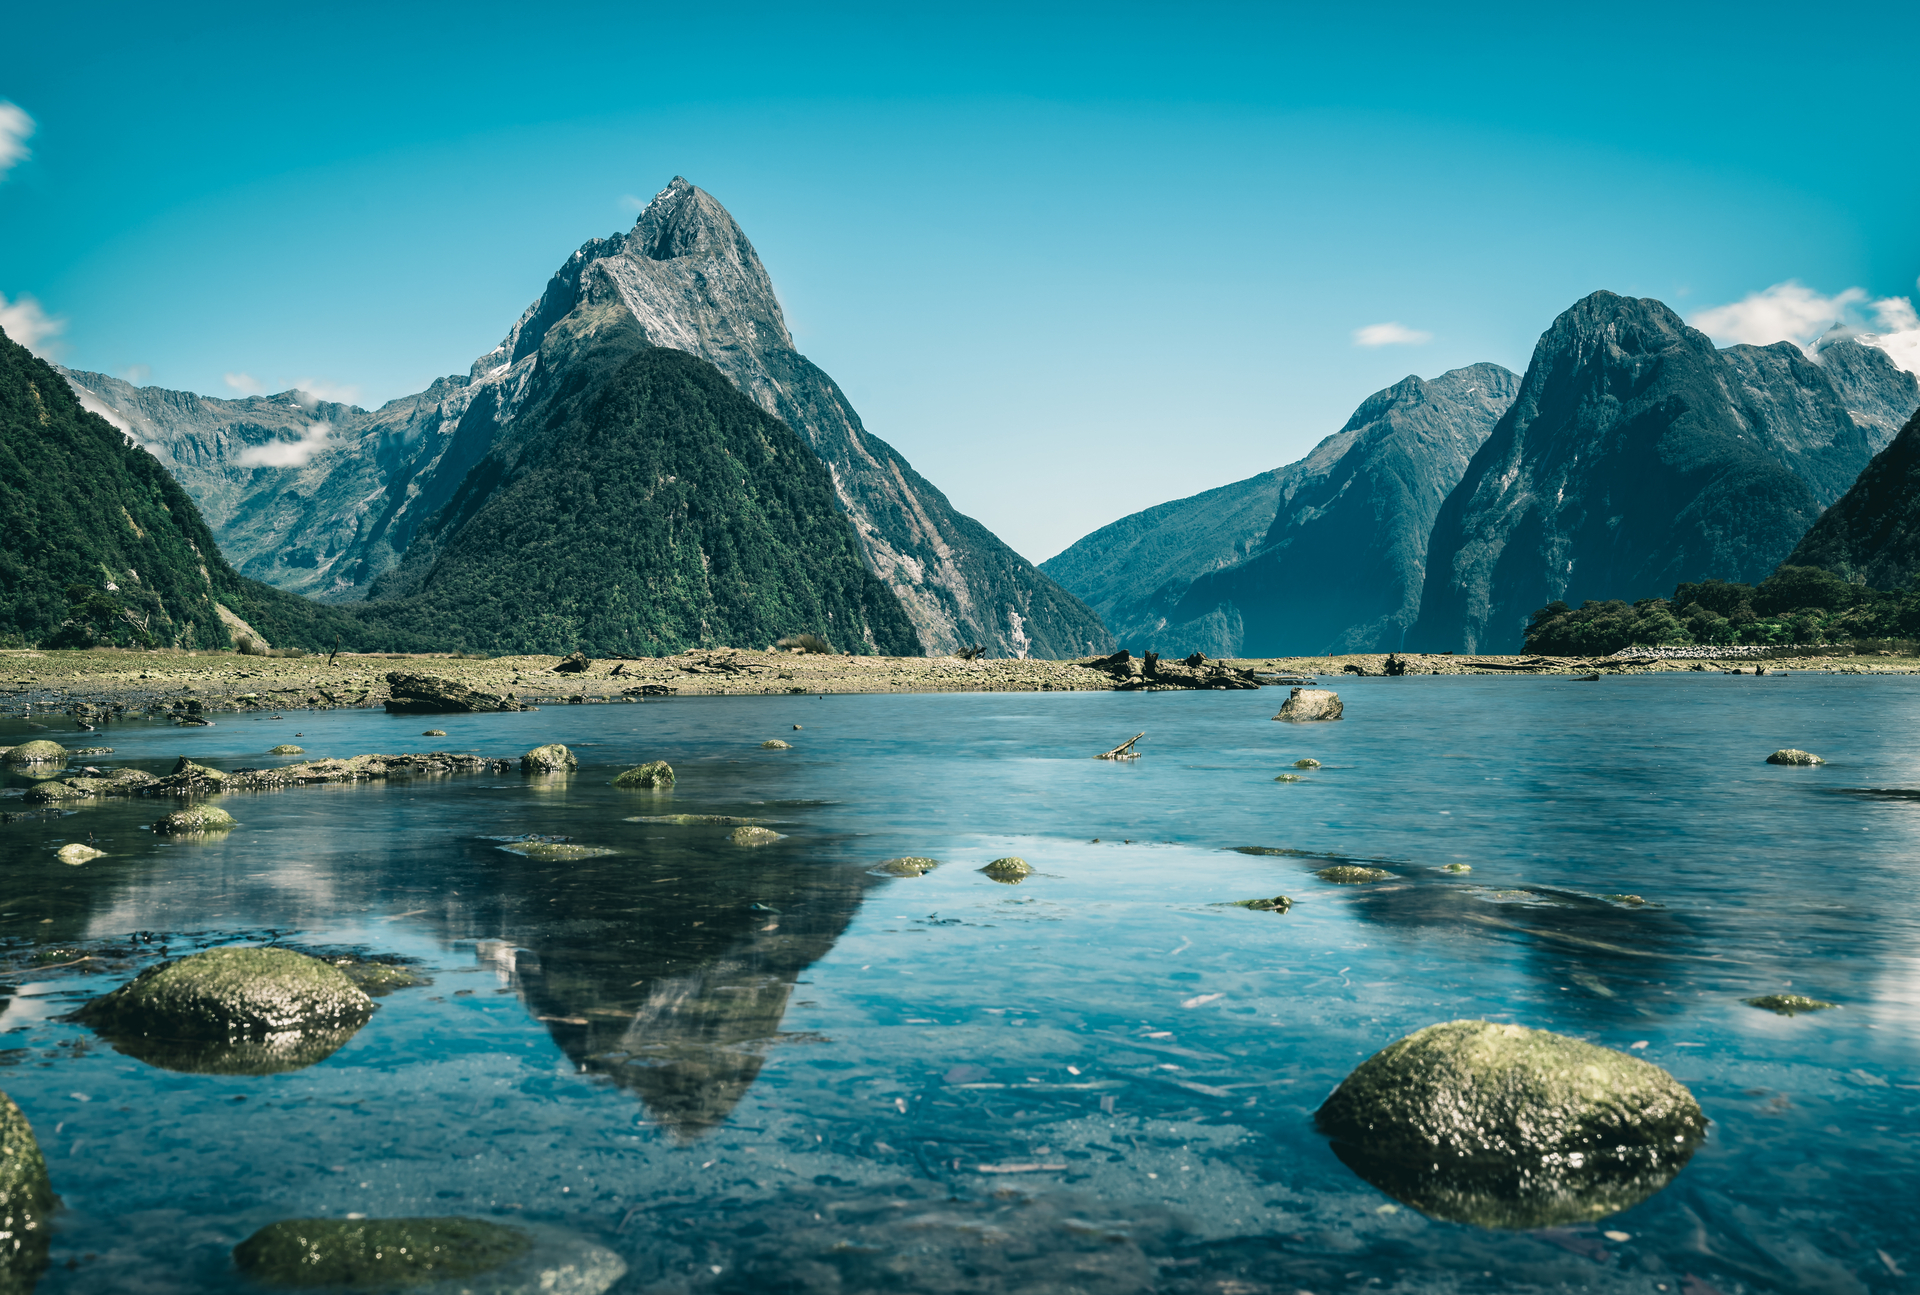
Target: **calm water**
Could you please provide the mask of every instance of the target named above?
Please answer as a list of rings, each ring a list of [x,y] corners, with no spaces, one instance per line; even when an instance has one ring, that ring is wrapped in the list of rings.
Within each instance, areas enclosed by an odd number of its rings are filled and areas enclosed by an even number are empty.
[[[421,739],[422,719],[353,712],[224,718],[212,729],[116,725],[97,764],[262,766],[282,740],[318,755],[439,748],[505,755],[561,740],[583,761],[573,777],[466,776],[224,797],[240,828],[204,843],[155,839],[153,802],[113,802],[0,826],[0,929],[14,968],[0,1031],[0,1084],[34,1121],[65,1206],[43,1292],[238,1290],[229,1247],[285,1216],[471,1214],[552,1224],[616,1250],[631,1265],[620,1291],[1505,1291],[1531,1288],[1686,1292],[1911,1290],[1920,1260],[1915,1214],[1920,802],[1860,790],[1920,788],[1920,679],[1666,676],[1604,680],[1429,678],[1344,681],[1345,721],[1304,727],[1268,722],[1285,692],[695,699],[441,720],[447,739]],[[1714,1123],[1707,1143],[1666,1191],[1597,1225],[1511,1234],[1434,1220],[1392,1202],[1333,1157],[1310,1114],[1355,1063],[1395,1038],[1434,1021],[1479,1016],[1555,1029],[1649,1057],[1689,1084]],[[56,1017],[167,951],[268,939],[416,958],[435,983],[394,993],[349,1044],[310,1069],[269,1077],[200,1076],[150,1068]],[[1248,844],[1384,860],[1395,882],[1339,888],[1310,875],[1325,860],[1233,853]],[[629,815],[753,815],[787,835],[758,850],[731,845],[725,827],[632,823]],[[568,864],[522,858],[487,837],[553,833],[618,853]],[[614,772],[656,757],[680,771],[672,794],[614,791]],[[1785,989],[1842,1003],[1838,1011],[1781,1019],[1739,1000]],[[877,878],[868,868],[905,853],[944,861],[922,879]],[[1017,887],[974,871],[1010,853],[1038,869]],[[1143,728],[1145,758],[1128,766],[1088,759]],[[91,833],[109,857],[67,868],[53,850]],[[1816,770],[1761,763],[1789,744],[1827,756]],[[1221,906],[1281,892],[1297,901],[1286,916]],[[1272,781],[1299,756],[1325,762],[1294,785]]]

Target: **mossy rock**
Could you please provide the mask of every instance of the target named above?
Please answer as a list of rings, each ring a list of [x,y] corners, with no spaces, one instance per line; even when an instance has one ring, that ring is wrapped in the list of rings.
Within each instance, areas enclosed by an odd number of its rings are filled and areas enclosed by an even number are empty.
[[[122,768],[103,775],[85,775],[64,779],[67,786],[85,790],[96,795],[133,795],[143,786],[159,781],[155,776],[138,769]]]
[[[447,736],[446,731],[437,729],[430,729],[423,731],[422,736],[435,737],[443,737]]]
[[[578,762],[566,746],[557,743],[539,746],[525,753],[520,761],[523,772],[553,772],[572,771],[578,768]]]
[[[1663,1069],[1641,1059],[1551,1032],[1483,1021],[1460,1020],[1427,1027],[1390,1045],[1359,1065],[1315,1114],[1319,1127],[1333,1138],[1335,1153],[1360,1176],[1399,1200],[1436,1217],[1485,1227],[1527,1229],[1589,1223],[1630,1207],[1663,1188],[1687,1162],[1704,1137],[1708,1121],[1690,1092]]]
[[[568,841],[525,840],[503,844],[497,847],[506,852],[543,862],[559,862],[574,861],[611,855],[617,853],[613,848],[589,845]]]
[[[1335,865],[1316,871],[1314,875],[1322,880],[1337,884],[1365,884],[1389,879],[1394,875],[1382,869],[1352,865]]]
[[[374,1003],[337,966],[287,949],[253,947],[209,950],[147,969],[132,981],[86,1004],[74,1015],[124,1053],[165,1068],[200,1073],[272,1074],[313,1064],[341,1046],[374,1013]]]
[[[1298,783],[1304,781],[1299,775],[1290,773],[1283,773],[1274,777],[1274,781],[1282,783]]]
[[[381,997],[400,989],[432,985],[432,979],[413,968],[405,965],[373,959],[354,957],[327,957],[327,961],[339,969],[348,980],[370,997]]]
[[[62,863],[72,866],[78,866],[97,858],[104,857],[106,852],[79,842],[75,842],[62,846],[57,852],[57,856]]]
[[[1303,758],[1293,762],[1293,767],[1303,769],[1311,769],[1323,767],[1321,762],[1315,759],[1309,758]]]
[[[1284,895],[1267,898],[1259,898],[1233,902],[1232,906],[1240,907],[1255,911],[1275,912],[1284,914],[1290,910],[1293,901]]]
[[[533,1239],[523,1230],[479,1219],[445,1217],[359,1220],[339,1219],[298,1219],[269,1224],[235,1247],[233,1256],[240,1271],[256,1281],[283,1287],[344,1287],[360,1290],[395,1290],[478,1276],[517,1260],[533,1251]]]
[[[190,834],[230,830],[237,825],[232,816],[224,810],[214,806],[200,805],[169,814],[152,825],[152,831],[162,834]]]
[[[223,781],[227,776],[225,772],[194,762],[184,756],[177,758],[176,764],[169,776],[176,777],[187,775],[216,782]]]
[[[658,760],[646,762],[628,769],[617,775],[612,784],[618,788],[641,789],[662,789],[672,787],[676,780],[674,771],[667,761]]]
[[[281,744],[269,749],[268,754],[278,756],[287,756],[302,755],[306,753],[303,748],[294,744]]]
[[[683,825],[750,825],[762,823],[762,819],[724,815],[673,814],[671,815],[629,816],[624,821],[639,823]]]
[[[737,846],[761,846],[783,839],[783,835],[767,827],[747,825],[735,828],[729,835],[729,839]]]
[[[1743,1000],[1748,1005],[1770,1011],[1780,1015],[1789,1016],[1805,1012],[1813,1012],[1835,1008],[1833,1003],[1793,994],[1772,994]]]
[[[1766,762],[1779,765],[1808,766],[1820,765],[1826,763],[1822,757],[1803,750],[1789,748],[1776,751],[1767,757]]]
[[[23,797],[24,802],[30,804],[50,804],[90,798],[96,793],[85,785],[75,785],[79,780],[51,780],[42,782],[28,790]]]
[[[778,739],[769,739],[760,744],[762,749],[775,750],[783,750],[792,749],[792,745],[784,740]]]
[[[9,764],[40,764],[56,762],[64,764],[69,757],[69,751],[63,746],[50,740],[41,739],[31,741],[11,748],[5,752],[4,759]]]
[[[0,1093],[0,1293],[28,1295],[46,1266],[50,1241],[49,1218],[57,1204],[42,1153],[27,1118],[5,1093]]]
[[[1025,860],[1016,856],[1008,856],[990,862],[979,870],[993,880],[1005,884],[1018,884],[1026,877],[1032,874],[1034,870]]]
[[[912,856],[905,856],[884,861],[868,871],[875,874],[902,877],[918,877],[939,867],[938,861],[931,858]]]
[[[1451,863],[1441,866],[1439,870],[1446,873],[1457,875],[1462,875],[1472,872],[1472,866],[1461,863]]]

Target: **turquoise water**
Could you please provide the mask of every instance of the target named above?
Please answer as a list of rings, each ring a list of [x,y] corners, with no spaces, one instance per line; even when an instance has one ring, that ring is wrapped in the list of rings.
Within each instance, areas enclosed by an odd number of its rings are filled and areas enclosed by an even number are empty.
[[[1910,1289],[1920,1253],[1910,1200],[1919,1150],[1917,802],[1888,792],[1920,788],[1920,681],[1791,675],[1560,679],[1417,678],[1343,681],[1344,721],[1303,727],[1268,722],[1285,692],[684,699],[436,721],[352,712],[224,717],[210,730],[133,724],[60,738],[115,747],[95,765],[264,767],[283,740],[321,756],[437,748],[506,756],[559,740],[583,762],[572,777],[459,776],[225,796],[240,828],[205,842],[154,837],[154,802],[104,802],[0,824],[8,996],[0,1028],[0,1084],[34,1121],[64,1206],[42,1292],[242,1290],[229,1249],[263,1223],[298,1216],[468,1214],[549,1224],[617,1251],[630,1267],[619,1291],[1510,1291],[1853,1291]],[[1312,1127],[1311,1112],[1360,1059],[1414,1028],[1465,1016],[1550,1028],[1648,1057],[1690,1085],[1713,1123],[1708,1141],[1664,1192],[1595,1225],[1505,1233],[1427,1218],[1354,1177]],[[434,983],[393,993],[347,1045],[309,1069],[266,1077],[179,1074],[138,1063],[58,1016],[160,957],[217,944],[270,941],[411,957]],[[1326,859],[1236,854],[1234,846],[1288,847],[1381,862],[1392,882],[1343,888],[1311,876]],[[785,835],[767,847],[734,846],[725,825],[648,824],[630,818],[684,813],[755,817]],[[520,857],[489,837],[554,834],[616,853],[567,863]],[[614,772],[659,757],[680,772],[672,793],[614,791]],[[1840,1009],[1783,1019],[1740,1001],[1774,991],[1831,999]],[[868,873],[899,854],[943,861],[920,879]],[[1016,887],[975,871],[1011,853],[1037,869]],[[1124,765],[1089,758],[1144,728],[1143,759]],[[90,834],[107,857],[68,868],[53,849]],[[1763,764],[1783,745],[1826,756],[1813,770]],[[1222,905],[1283,892],[1296,902],[1284,916]],[[1291,785],[1272,781],[1301,756],[1324,762]]]

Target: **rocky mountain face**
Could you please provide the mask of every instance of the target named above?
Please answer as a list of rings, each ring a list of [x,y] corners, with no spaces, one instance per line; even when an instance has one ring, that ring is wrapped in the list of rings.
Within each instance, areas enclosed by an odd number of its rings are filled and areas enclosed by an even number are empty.
[[[1914,381],[1873,347],[1840,338],[1812,360],[1790,343],[1719,350],[1661,303],[1599,291],[1563,313],[1540,339],[1512,406],[1477,452],[1434,522],[1418,619],[1406,644],[1416,650],[1519,651],[1528,614],[1553,600],[1636,599],[1710,576],[1755,584],[1780,564],[1826,506],[1847,489],[1917,398]]]
[[[825,464],[868,567],[895,592],[929,653],[978,643],[994,655],[1075,656],[1107,648],[1106,630],[1090,610],[952,505],[886,443],[868,433],[836,384],[794,349],[769,276],[739,226],[713,197],[677,178],[643,211],[630,232],[590,241],[573,254],[496,348],[476,361],[469,372],[375,411],[330,410],[328,438],[303,466],[182,479],[221,492],[219,535],[244,572],[329,600],[400,596],[432,561],[400,561],[429,517],[445,506],[522,412],[558,391],[573,353],[623,318],[638,324],[631,344],[681,350],[712,363],[761,408],[788,424]],[[164,393],[150,398],[151,440],[195,448],[237,444],[253,434],[219,430],[258,416],[236,403]],[[96,375],[74,375],[91,397],[132,423],[127,394]],[[209,457],[208,474],[239,467],[236,452]],[[309,436],[290,422],[267,437]]]
[[[1906,589],[1920,574],[1920,412],[1916,412],[1890,444],[1876,455],[1849,490],[1822,515],[1785,560],[1787,566],[1823,568],[1852,582],[1883,590]]]
[[[460,648],[512,653],[585,651],[592,655],[657,656],[699,642],[762,645],[803,630],[818,631],[842,651],[916,655],[919,641],[898,599],[866,566],[825,464],[784,424],[750,401],[712,365],[678,350],[645,346],[633,319],[622,316],[571,362],[559,390],[524,410],[508,435],[468,474],[450,503],[431,518],[408,553],[408,566],[431,557],[402,597],[360,605],[361,615],[420,635],[437,631]]]
[[[1196,649],[1210,656],[1257,656],[1397,650],[1419,607],[1428,535],[1440,506],[1514,396],[1520,379],[1497,364],[1477,364],[1426,381],[1412,376],[1367,398],[1344,426],[1300,461],[1266,474],[1127,517],[1081,540],[1042,568],[1094,605],[1123,644],[1177,655]]]
[[[402,634],[375,633],[349,616],[242,577],[228,565],[194,502],[158,459],[84,404],[58,371],[0,333],[0,535],[0,643],[82,647],[99,645],[216,648],[232,645],[232,630],[245,623],[281,645],[328,646],[338,637],[349,648],[411,648],[419,646]]]

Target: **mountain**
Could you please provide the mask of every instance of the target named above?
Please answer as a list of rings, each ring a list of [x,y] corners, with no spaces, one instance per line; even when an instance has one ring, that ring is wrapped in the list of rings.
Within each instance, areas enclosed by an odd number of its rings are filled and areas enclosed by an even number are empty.
[[[1420,650],[1508,651],[1520,648],[1529,614],[1549,602],[1641,598],[1708,576],[1756,584],[1784,559],[1825,507],[1844,492],[1891,433],[1891,410],[1920,401],[1913,379],[1875,348],[1841,337],[1811,358],[1790,343],[1720,350],[1658,301],[1596,292],[1560,315],[1538,343],[1514,403],[1477,452],[1434,522],[1418,619],[1406,644]]]
[[[1849,490],[1821,516],[1785,560],[1788,566],[1821,568],[1857,584],[1884,590],[1906,589],[1920,574],[1920,413],[1915,413],[1889,446],[1876,455]]]
[[[1144,649],[1225,657],[1396,650],[1418,607],[1431,522],[1473,455],[1512,400],[1520,379],[1497,364],[1477,364],[1425,380],[1412,376],[1367,398],[1344,426],[1300,461],[1257,477],[1133,515],[1089,535],[1042,567],[1102,613],[1119,641]]]
[[[412,649],[424,646],[403,632],[371,628],[348,615],[242,577],[228,565],[193,500],[157,459],[83,404],[58,371],[0,332],[0,535],[0,643],[81,647],[107,645],[208,649],[232,646],[231,628],[251,627],[272,642],[320,649],[338,640],[351,649]]]
[[[178,460],[184,484],[218,497],[216,532],[243,572],[329,600],[359,599],[396,566],[427,520],[447,503],[522,413],[557,389],[574,348],[622,317],[637,324],[633,344],[681,350],[712,363],[761,408],[788,424],[826,465],[867,566],[897,595],[929,653],[977,643],[996,655],[1074,656],[1107,649],[1108,638],[1096,615],[972,519],[960,514],[889,445],[868,433],[837,384],[795,350],[770,278],[737,222],[709,195],[676,176],[624,234],[589,240],[569,258],[496,348],[459,374],[373,412],[315,405],[304,425],[291,413],[296,403],[277,396],[260,405],[164,393],[135,402],[116,380],[73,374],[89,396]],[[303,464],[269,468],[240,460],[257,438],[311,449]],[[405,594],[410,577],[397,573],[380,584],[377,597]],[[415,576],[430,563],[408,562]]]
[[[636,322],[623,316],[607,324],[569,363],[555,392],[521,412],[510,431],[465,477],[456,495],[421,529],[407,555],[407,594],[360,607],[370,620],[423,635],[437,632],[465,648],[504,652],[584,650],[594,655],[658,655],[696,643],[768,644],[797,631],[818,631],[841,650],[909,656],[919,649],[915,631],[894,593],[867,569],[848,519],[837,503],[830,471],[789,428],[742,395],[713,365],[678,350],[646,346]]]

